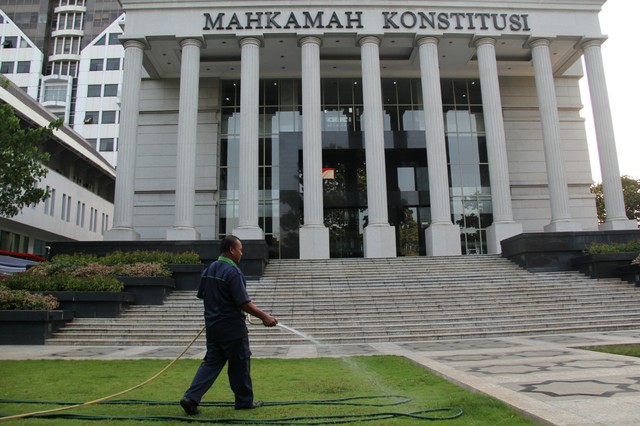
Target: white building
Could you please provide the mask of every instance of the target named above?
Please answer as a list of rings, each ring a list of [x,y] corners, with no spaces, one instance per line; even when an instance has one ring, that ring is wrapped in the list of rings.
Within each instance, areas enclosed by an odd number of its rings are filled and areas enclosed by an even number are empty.
[[[578,82],[584,73],[580,60],[584,55],[594,109],[608,213],[603,229],[636,229],[625,216],[600,47],[606,37],[601,33],[597,14],[605,0],[539,1],[392,2],[376,0],[351,4],[333,1],[237,3],[198,1],[181,4],[169,1],[121,0],[126,16],[123,36],[125,58],[114,228],[105,237],[114,240],[155,239],[180,240],[212,239],[231,232],[246,240],[268,240],[272,257],[313,258],[356,256],[374,257],[500,252],[500,240],[524,232],[591,231],[598,229],[594,199],[590,192],[591,174]]]
[[[53,241],[101,241],[106,230],[110,227],[113,214],[113,195],[115,183],[115,169],[91,147],[86,143],[82,137],[66,125],[54,131],[53,138],[45,143],[43,149],[50,153],[51,159],[47,165],[49,170],[47,176],[39,183],[39,187],[47,187],[52,195],[46,200],[38,204],[23,208],[19,214],[10,218],[0,217],[0,249],[12,251],[33,253],[44,255],[46,243]],[[22,120],[33,126],[45,127],[57,117],[49,112],[17,86],[11,83],[6,87],[0,87],[0,102],[10,104]]]

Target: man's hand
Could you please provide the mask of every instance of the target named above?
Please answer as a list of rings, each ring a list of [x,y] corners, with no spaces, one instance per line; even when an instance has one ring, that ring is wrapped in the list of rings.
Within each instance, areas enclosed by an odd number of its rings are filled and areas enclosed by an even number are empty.
[[[271,315],[266,314],[266,317],[262,319],[264,327],[272,327],[277,325],[278,324],[278,320],[274,317],[270,316]]]

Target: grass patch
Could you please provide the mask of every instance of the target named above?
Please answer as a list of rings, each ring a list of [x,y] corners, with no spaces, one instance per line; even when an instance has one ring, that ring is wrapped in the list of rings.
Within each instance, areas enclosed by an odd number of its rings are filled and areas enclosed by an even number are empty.
[[[450,383],[404,358],[389,356],[305,359],[300,360],[256,359],[252,360],[252,374],[256,399],[264,400],[267,404],[264,408],[250,411],[235,411],[232,406],[203,406],[208,402],[233,402],[225,370],[204,398],[200,419],[269,419],[303,416],[331,416],[341,414],[387,413],[392,412],[409,413],[431,408],[458,407],[465,412],[458,419],[428,422],[404,417],[382,420],[363,424],[410,425],[425,423],[432,425],[532,425],[536,423],[516,413],[501,402],[486,396],[468,391]],[[14,400],[58,401],[79,403],[96,399],[127,389],[149,378],[168,364],[167,360],[78,361],[72,360],[33,360],[29,361],[0,361],[0,398]],[[183,411],[177,402],[189,384],[199,364],[198,360],[181,360],[155,381],[118,399],[169,401],[172,405],[95,405],[63,412],[71,414],[96,414],[114,416],[184,416]],[[401,395],[412,399],[409,403],[397,406],[375,407],[323,405],[268,405],[275,402],[321,400],[374,395]],[[122,425],[159,425],[158,421],[130,420],[104,420],[96,421],[61,419],[22,419],[19,424],[49,425],[113,424]],[[0,412],[3,416],[56,408],[52,405],[16,403],[0,403]],[[185,424],[178,421],[164,421],[160,424],[175,425]],[[426,415],[439,416],[448,414],[438,412]]]
[[[636,344],[631,344],[629,345],[614,345],[608,346],[590,347],[585,349],[593,351],[615,354],[629,356],[640,357],[640,345]]]

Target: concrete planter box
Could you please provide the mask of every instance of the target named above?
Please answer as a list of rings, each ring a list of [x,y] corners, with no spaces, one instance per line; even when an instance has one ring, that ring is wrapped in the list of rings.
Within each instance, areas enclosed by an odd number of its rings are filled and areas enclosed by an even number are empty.
[[[619,277],[617,268],[628,265],[638,256],[638,252],[624,252],[622,253],[607,253],[583,255],[575,258],[571,260],[572,269],[577,270],[592,278],[614,278]]]
[[[174,290],[176,286],[173,278],[169,277],[118,277],[117,279],[123,283],[125,292],[134,294],[135,298],[134,304],[139,305],[162,305],[166,297]]]
[[[175,282],[175,289],[180,291],[191,290],[198,290],[202,272],[206,265],[202,264],[170,264],[166,266],[172,271],[172,276]]]
[[[37,311],[18,310],[0,310],[0,344],[7,345],[40,345],[44,344],[46,339],[50,337],[63,326],[74,318],[74,312],[67,310]]]
[[[630,283],[635,284],[636,287],[640,287],[640,264],[631,264],[623,266],[617,268],[617,276],[626,281]]]
[[[135,297],[133,293],[126,292],[88,291],[56,291],[44,293],[53,295],[58,299],[61,309],[74,311],[76,317],[103,318],[113,318],[117,317],[128,308],[130,304],[134,303]]]

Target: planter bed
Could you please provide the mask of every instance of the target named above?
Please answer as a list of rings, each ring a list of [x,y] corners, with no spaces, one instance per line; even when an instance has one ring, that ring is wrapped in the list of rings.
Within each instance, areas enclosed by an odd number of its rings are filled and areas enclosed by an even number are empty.
[[[40,345],[44,344],[46,339],[50,337],[63,326],[74,318],[74,312],[69,310],[34,311],[22,310],[0,310],[0,344],[7,345]]]
[[[623,266],[617,268],[617,276],[626,281],[630,283],[635,284],[636,287],[640,287],[640,264],[631,264]]]
[[[206,265],[202,264],[170,264],[166,266],[172,271],[172,276],[175,282],[175,289],[180,291],[189,290],[198,290],[202,272]]]
[[[617,268],[628,265],[638,256],[638,252],[624,252],[622,253],[605,253],[584,255],[571,259],[572,269],[577,270],[592,278],[615,278],[619,277]]]
[[[117,317],[129,307],[135,300],[135,295],[129,292],[71,291],[56,291],[52,292],[45,292],[45,294],[50,294],[57,298],[61,309],[74,311],[76,317],[103,318],[112,318]]]
[[[125,292],[133,293],[135,297],[134,305],[162,305],[165,299],[176,287],[174,279],[170,277],[118,277],[118,280],[123,283]]]

